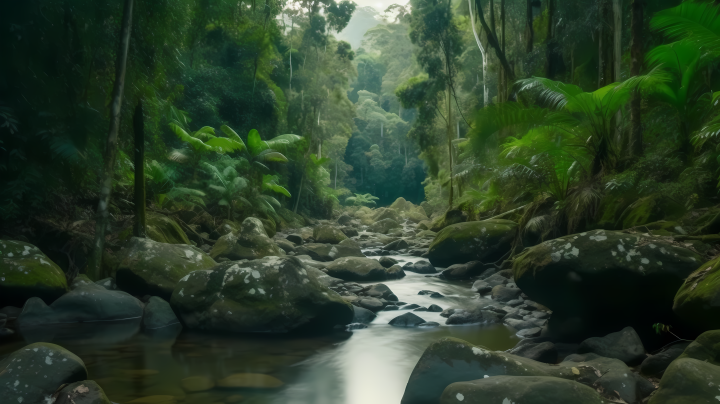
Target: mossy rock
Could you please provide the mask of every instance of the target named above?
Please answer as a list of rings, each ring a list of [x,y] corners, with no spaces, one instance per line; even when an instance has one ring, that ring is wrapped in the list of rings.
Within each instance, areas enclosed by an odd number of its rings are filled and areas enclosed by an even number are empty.
[[[666,321],[672,316],[672,302],[677,290],[702,260],[701,256],[692,250],[681,247],[666,239],[639,234],[600,230],[586,232],[557,238],[527,249],[513,259],[514,278],[519,288],[533,300],[550,308],[553,312],[549,325],[550,332],[563,332],[563,337],[580,339],[609,333],[631,324],[637,330],[651,330],[652,323]]]
[[[306,266],[297,257],[266,257],[261,259],[241,263],[231,262],[222,263],[206,271],[195,271],[179,282],[172,296],[171,303],[189,328],[211,331],[238,332],[285,333],[306,327],[310,330],[328,330],[337,325],[345,325],[351,322],[354,312],[351,305],[343,300],[338,294],[322,284],[317,278],[325,275],[320,271]]]
[[[0,307],[9,306],[22,307],[27,299],[34,297],[40,297],[46,303],[50,304],[69,290],[64,272],[38,248],[31,244],[20,241],[0,240]]]
[[[490,219],[485,221],[460,223],[451,225],[438,232],[429,248],[428,257],[431,263],[435,266],[446,267],[453,264],[463,264],[471,261],[492,262],[497,261],[509,252],[518,230],[518,224],[509,220],[497,219]]]
[[[391,230],[396,229],[400,229],[401,225],[394,220],[390,218],[385,218],[374,223],[370,226],[368,230],[375,233],[388,234]]]
[[[263,224],[261,220],[253,217],[248,217],[243,221],[239,235],[231,234],[227,234],[219,238],[210,252],[210,256],[214,259],[225,258],[232,260],[251,259],[249,260],[257,259],[269,256],[284,256],[285,252],[274,242],[268,237]]]
[[[313,233],[313,237],[316,243],[337,244],[348,238],[339,228],[329,225],[321,225],[314,228]]]
[[[702,265],[687,278],[675,295],[673,310],[685,324],[698,332],[720,329],[720,257]]]
[[[622,214],[620,219],[623,229],[631,228],[653,222],[663,219],[677,219],[685,213],[684,207],[667,198],[665,198],[660,195],[652,195],[637,200],[628,206]]]
[[[630,228],[627,230],[643,233],[648,233],[654,236],[665,236],[686,235],[687,232],[683,226],[677,221],[669,221],[661,220],[659,221],[653,222]]]
[[[401,221],[400,220],[400,215],[398,211],[394,209],[390,208],[379,208],[373,213],[372,218],[375,221],[380,221],[386,219],[391,219],[397,222]]]
[[[462,223],[467,221],[467,215],[463,212],[459,210],[449,210],[443,215],[433,219],[430,228],[430,230],[438,232],[447,227],[455,224]]]
[[[720,384],[720,367],[700,360],[688,358],[681,358],[672,362],[663,375],[658,390],[649,400],[649,404],[708,404],[718,402],[720,395],[718,388]]]
[[[147,212],[146,221],[146,234],[149,239],[162,243],[171,244],[191,244],[186,234],[174,219],[161,214],[153,212]],[[127,241],[132,237],[133,227],[129,226],[119,234],[118,239],[122,241]]]
[[[432,223],[428,220],[422,220],[424,221],[420,221],[417,225],[416,228],[420,230],[429,230],[432,225]]]
[[[188,245],[159,243],[152,240],[133,237],[124,249],[118,254],[119,262],[116,272],[116,279],[119,288],[129,293],[140,296],[148,294],[159,296],[168,300],[177,282],[192,271],[208,269],[216,264],[214,260],[198,248]]]
[[[521,377],[509,376],[498,376],[490,378],[486,378],[465,382],[453,383],[445,389],[440,400],[440,404],[455,404],[459,402],[476,403],[502,403],[545,404],[549,403],[558,404],[604,404],[605,400],[592,388],[570,380],[566,380],[554,377],[540,376],[525,376]]]
[[[276,224],[274,220],[270,218],[259,218],[268,237],[272,238],[276,233]]]
[[[699,360],[716,366],[720,366],[720,330],[711,330],[703,333],[692,342],[677,359],[689,358]]]

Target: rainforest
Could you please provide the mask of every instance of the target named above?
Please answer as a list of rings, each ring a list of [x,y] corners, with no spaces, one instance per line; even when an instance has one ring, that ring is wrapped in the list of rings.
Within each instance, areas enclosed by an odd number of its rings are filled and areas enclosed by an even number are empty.
[[[26,0],[0,3],[0,404],[708,404],[720,401],[720,0]]]

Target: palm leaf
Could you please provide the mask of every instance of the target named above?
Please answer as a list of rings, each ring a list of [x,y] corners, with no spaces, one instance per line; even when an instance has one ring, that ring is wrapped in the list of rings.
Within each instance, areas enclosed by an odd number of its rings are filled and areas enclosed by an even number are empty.
[[[251,155],[256,156],[261,153],[261,152],[270,148],[266,142],[261,139],[259,132],[255,129],[251,129],[248,135],[248,141],[247,145]]]
[[[654,30],[658,30],[663,32],[672,38],[677,39],[686,39],[694,43],[697,47],[717,54],[720,50],[720,7],[709,2],[705,3],[693,2],[688,1],[683,3],[676,7],[657,12],[651,21],[650,27]]]
[[[229,139],[234,141],[242,145],[243,150],[244,149],[246,148],[245,144],[238,134],[232,129],[226,125],[222,125],[221,127],[221,131],[226,134],[226,135]]]

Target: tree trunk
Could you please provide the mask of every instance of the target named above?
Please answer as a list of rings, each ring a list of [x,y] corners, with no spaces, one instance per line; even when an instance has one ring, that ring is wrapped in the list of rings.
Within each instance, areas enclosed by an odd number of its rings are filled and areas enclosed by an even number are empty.
[[[134,139],[134,160],[135,168],[134,191],[134,201],[135,219],[133,232],[135,237],[146,238],[146,197],[145,186],[144,163],[144,142],[145,138],[144,131],[143,103],[139,101],[135,110],[133,119]]]
[[[447,84],[447,97],[447,112],[446,133],[448,146],[449,158],[450,185],[449,186],[449,207],[452,208],[453,204],[453,164],[452,141],[452,114],[451,95],[451,91],[450,86],[451,85]]]
[[[600,12],[599,41],[598,53],[599,57],[598,64],[598,88],[601,88],[611,83],[614,77],[613,70],[614,67],[612,45],[613,40],[610,29],[612,23],[610,16],[612,11],[610,0],[602,0]]]
[[[335,170],[334,187],[334,189],[337,189],[337,182],[338,164],[337,160],[336,158]]]
[[[640,76],[642,69],[642,63],[644,58],[643,43],[643,14],[644,0],[633,0],[631,7],[631,34],[632,38],[631,49],[631,76]],[[643,152],[643,140],[641,116],[641,97],[637,90],[633,92],[630,105],[631,121],[630,150],[633,156],[640,156]]]
[[[533,50],[534,34],[533,21],[532,0],[526,0],[526,52],[530,54]]]
[[[487,36],[489,45],[493,47],[506,75],[508,80],[512,82],[515,81],[515,77],[514,72],[506,59],[505,55],[502,51],[501,46],[496,34],[494,32],[490,27],[485,19],[480,0],[475,0],[476,2],[477,13],[484,30]],[[491,12],[491,17],[493,21],[493,27],[494,25],[494,12]],[[484,78],[485,82],[486,78]],[[491,5],[492,7],[492,0]]]
[[[293,211],[295,213],[297,213],[298,208],[302,193],[305,177],[305,168],[303,168],[303,173],[301,179],[300,186],[298,190],[297,198]]]
[[[108,220],[108,207],[112,190],[113,174],[116,160],[117,144],[124,87],[128,52],[131,32],[132,20],[133,0],[125,0],[119,47],[116,62],[116,74],[113,91],[111,109],[111,121],[106,143],[103,173],[101,179],[100,199],[98,205],[96,220],[95,239],[88,273],[97,280],[102,278],[102,255],[104,250],[105,236]]]
[[[613,64],[614,82],[621,82],[621,70],[622,48],[622,7],[621,0],[613,0]],[[615,135],[617,142],[621,149],[625,143],[623,134],[620,128],[621,118],[622,116],[620,111],[618,111],[615,116],[614,121],[615,131]]]
[[[554,75],[554,68],[553,64],[554,54],[553,28],[554,22],[554,17],[555,7],[554,0],[548,0],[548,23],[547,27],[546,50],[546,61],[545,65],[546,77],[552,79]]]
[[[506,54],[506,21],[505,4],[506,0],[501,0],[500,7],[501,34],[502,37],[501,42],[501,47],[503,54]],[[503,102],[507,100],[507,93],[508,87],[507,74],[504,73],[501,75],[502,99]]]
[[[469,10],[471,25],[475,39],[479,49],[481,52],[483,64],[482,65],[482,70],[484,78],[483,83],[483,107],[487,106],[489,95],[486,78],[487,76],[487,53],[485,48],[482,44],[475,28],[475,24],[472,7],[472,0],[468,0]],[[477,12],[482,14],[482,9],[478,9]],[[479,77],[478,82],[479,84]]]

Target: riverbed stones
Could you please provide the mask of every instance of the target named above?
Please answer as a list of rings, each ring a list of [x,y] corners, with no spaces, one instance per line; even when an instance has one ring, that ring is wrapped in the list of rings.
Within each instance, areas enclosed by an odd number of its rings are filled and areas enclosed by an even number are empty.
[[[63,387],[59,393],[54,404],[111,404],[103,389],[94,381],[90,380],[84,380],[86,381],[75,382]]]
[[[367,290],[363,292],[364,295],[381,299],[385,299],[385,300],[397,302],[398,298],[387,285],[381,283],[370,286]]]
[[[576,382],[553,377],[541,376],[527,376],[523,377],[507,376],[495,376],[495,377],[450,384],[444,391],[440,399],[440,404],[456,404],[460,402],[474,404],[492,403],[505,404],[521,403],[526,404],[604,404],[605,400],[592,388]]]
[[[425,320],[415,314],[411,313],[412,312],[408,312],[403,314],[392,319],[388,324],[392,326],[399,327],[416,327],[426,322]]]
[[[353,257],[346,257],[335,260],[327,266],[327,274],[333,277],[349,281],[379,281],[391,279],[398,279],[405,275],[401,268],[395,266],[388,268],[383,267],[377,260],[367,258]],[[401,270],[398,272],[397,268]]]
[[[169,303],[157,296],[152,296],[144,307],[143,316],[143,325],[145,329],[159,329],[180,324]]]
[[[215,261],[201,250],[192,246],[181,244],[168,244],[156,242],[148,239],[133,237],[118,255],[119,262],[116,268],[116,280],[119,288],[129,293],[140,296],[147,295],[154,295],[169,299],[175,286],[180,279],[193,271],[207,269],[215,265]]]
[[[349,257],[365,257],[360,248],[354,245],[340,244],[336,245],[315,243],[309,243],[296,248],[297,254],[310,256],[314,261],[330,262],[340,258]]]
[[[478,261],[473,261],[463,264],[454,264],[450,266],[441,272],[443,278],[449,280],[465,280],[479,275],[483,273],[486,268],[486,265]]]
[[[381,311],[387,305],[379,299],[371,297],[367,297],[365,298],[361,298],[357,300],[357,304],[361,307],[373,312],[374,313]]]
[[[0,362],[0,397],[3,403],[44,403],[47,397],[53,395],[62,384],[87,380],[87,371],[82,360],[71,352],[57,345],[48,343],[35,343],[26,346],[12,353]]]
[[[386,218],[377,221],[369,226],[368,230],[375,233],[387,234],[391,232],[392,230],[401,228],[401,225],[396,221],[391,218]]]
[[[548,341],[534,342],[533,339],[528,338],[523,340],[510,350],[507,352],[543,363],[554,364],[558,362],[558,352],[555,346],[552,342]]]
[[[290,234],[285,238],[289,241],[299,246],[304,244],[304,241],[302,235],[298,234]]]
[[[38,248],[31,244],[20,241],[8,240],[0,240],[0,307],[9,305],[22,306],[26,300],[32,297],[39,297],[49,304],[68,291],[68,285],[63,271]]]
[[[392,258],[388,257],[381,257],[378,261],[383,267],[388,268],[392,267],[394,265],[398,264],[398,261]]]
[[[327,225],[321,225],[314,228],[313,233],[313,237],[317,243],[336,244],[340,243],[343,240],[347,239],[347,236],[338,228],[333,226]]]
[[[648,404],[688,404],[699,403],[706,404],[718,402],[720,379],[720,367],[697,359],[687,358],[681,358],[672,362],[665,372],[659,384],[659,388],[650,400]]]
[[[382,247],[383,250],[390,251],[396,251],[403,250],[409,248],[409,244],[404,239],[400,239],[391,242]]]
[[[70,292],[61,297],[48,306],[40,298],[32,298],[27,301],[18,319],[19,327],[28,327],[70,323],[122,321],[134,320],[139,323],[143,313],[143,305],[138,299],[123,291],[110,291],[94,283],[86,283],[76,287]]]
[[[413,263],[407,263],[403,268],[404,270],[421,274],[436,274],[437,272],[433,265],[427,261],[421,260],[422,261],[417,261]]]
[[[377,316],[375,313],[369,310],[362,307],[353,306],[354,316],[351,323],[357,323],[368,324],[372,322]]]
[[[641,374],[648,376],[660,378],[669,365],[682,354],[691,343],[681,341],[665,348],[660,352],[645,358],[639,368]]]
[[[493,262],[499,260],[509,252],[517,231],[518,226],[515,222],[499,219],[490,219],[484,221],[459,223],[448,226],[439,231],[429,248],[428,257],[431,263],[435,266],[446,267],[455,264],[460,264],[472,261]]]
[[[261,220],[253,217],[248,217],[242,222],[239,234],[230,233],[219,238],[211,250],[210,255],[213,259],[217,260],[223,258],[233,261],[245,259],[251,260],[271,256],[282,256],[286,254],[268,235]]]
[[[645,351],[643,344],[635,330],[631,327],[627,327],[617,332],[609,334],[603,337],[594,337],[584,340],[579,346],[578,353],[594,353],[600,356],[618,359],[631,366],[639,364],[646,358]]]
[[[521,290],[533,300],[553,310],[548,330],[559,338],[580,339],[612,332],[624,326],[631,325],[640,330],[652,330],[652,324],[670,317],[674,297],[683,282],[700,264],[701,257],[693,251],[673,244],[657,237],[603,230],[596,230],[547,241],[525,250],[513,260],[514,279]]]
[[[492,288],[492,299],[502,303],[506,303],[516,299],[522,294],[521,290],[517,288],[511,288],[504,285],[498,285]]]
[[[294,257],[266,257],[261,259],[239,263],[222,263],[208,270],[193,272],[180,281],[173,292],[171,303],[189,328],[213,331],[285,333],[303,327],[322,330],[350,323],[354,314],[351,305],[317,279],[319,271],[305,266],[302,261]]]
[[[702,332],[715,329],[720,329],[720,258],[717,258],[700,266],[686,279],[675,295],[673,309],[685,325],[697,332]]]

